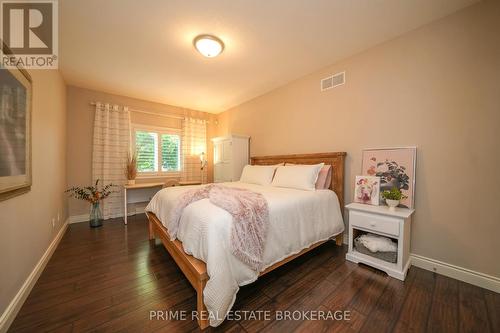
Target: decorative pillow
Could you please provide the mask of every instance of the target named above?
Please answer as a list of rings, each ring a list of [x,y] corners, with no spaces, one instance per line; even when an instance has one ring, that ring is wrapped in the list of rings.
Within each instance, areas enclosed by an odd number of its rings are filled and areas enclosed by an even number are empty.
[[[331,183],[332,173],[332,166],[330,165],[325,165],[320,169],[317,180],[315,186],[316,189],[329,189]]]
[[[260,185],[270,185],[272,181],[277,166],[271,165],[273,166],[250,165],[246,165],[243,170],[240,180],[242,182]]]
[[[321,169],[318,175],[318,178],[316,182],[315,187],[317,189],[328,189],[330,188],[332,173],[332,166],[330,165],[324,165]],[[297,164],[289,163],[285,163],[285,166],[297,166]]]
[[[324,163],[313,165],[307,165],[281,166],[276,169],[276,172],[272,181],[272,186],[281,187],[292,188],[304,190],[314,190],[316,189],[315,185],[318,177],[319,172],[324,165]]]

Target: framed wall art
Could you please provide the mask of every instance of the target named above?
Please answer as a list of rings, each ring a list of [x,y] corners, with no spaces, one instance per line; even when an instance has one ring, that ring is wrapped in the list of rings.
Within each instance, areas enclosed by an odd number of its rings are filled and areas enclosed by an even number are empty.
[[[362,153],[362,174],[364,175],[380,177],[380,193],[386,190],[390,190],[394,187],[398,188],[407,198],[401,200],[399,207],[406,208],[414,208],[415,177],[416,157],[416,147],[399,147],[396,148],[364,149]],[[385,206],[385,201],[380,196],[380,204]]]
[[[30,190],[32,182],[31,151],[31,111],[32,83],[31,78],[27,72],[21,68],[5,68],[0,66],[0,201],[22,194]]]
[[[359,203],[375,205],[379,205],[380,187],[380,177],[368,176],[356,176],[355,183],[355,191],[354,202]]]

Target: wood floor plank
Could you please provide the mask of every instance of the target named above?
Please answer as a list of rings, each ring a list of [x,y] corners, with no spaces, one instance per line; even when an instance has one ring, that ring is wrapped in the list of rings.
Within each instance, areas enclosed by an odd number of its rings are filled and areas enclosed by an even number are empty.
[[[165,321],[155,320],[149,320],[150,316],[150,311],[163,310],[185,310],[187,311],[194,308],[196,303],[196,296],[194,291],[187,287],[183,288],[176,288],[174,291],[163,297],[158,301],[150,303],[147,303],[127,313],[113,319],[101,325],[92,328],[92,331],[97,332],[114,332],[119,331],[136,332],[143,331],[150,332],[154,330],[170,323],[174,323],[181,326],[188,325],[189,320],[184,321],[180,320],[169,320]],[[185,307],[181,308],[175,308],[175,305],[188,301]],[[193,321],[192,321],[193,327],[197,324]]]
[[[93,280],[74,283],[72,290],[67,290],[63,289],[64,292],[57,294],[58,297],[50,297],[52,298],[43,297],[43,293],[26,303],[26,304],[23,314],[27,314],[44,310],[53,306],[73,300],[82,297],[88,297],[95,293],[101,292],[101,295],[112,292],[114,290],[126,289],[132,286],[136,286],[153,283],[159,279],[157,278],[159,271],[163,274],[178,274],[172,269],[168,269],[169,266],[163,265],[157,265],[155,271],[151,272],[142,272],[132,275],[128,274],[109,279],[104,278],[97,283]],[[58,287],[52,290],[59,290]]]
[[[359,293],[370,277],[370,274],[374,274],[365,268],[358,265],[351,274],[349,279],[345,279],[333,292],[329,294],[322,304],[327,308],[333,311],[344,310],[347,306],[353,299],[357,293]]]
[[[18,316],[11,326],[10,330],[15,332],[49,331],[54,329],[62,322],[70,321],[80,315],[100,309],[109,308],[112,304],[112,297],[104,297],[96,300],[92,298],[88,299],[80,299],[77,301],[73,301],[66,305],[51,307],[49,311],[42,312],[33,314],[29,314],[25,316]],[[45,314],[50,312],[50,317]]]
[[[484,293],[485,300],[488,311],[488,316],[490,323],[493,332],[500,332],[500,294],[493,292],[494,291],[485,290]]]
[[[394,279],[390,279],[387,285],[360,331],[365,333],[378,332],[392,332],[394,326],[398,318],[407,296],[411,289],[417,270],[416,268],[411,268],[404,282]]]
[[[350,263],[346,264],[340,260],[335,261],[339,263],[335,265],[329,265],[330,268],[337,268],[329,273],[327,277],[315,285],[311,286],[305,295],[301,297],[287,308],[286,310],[292,313],[298,311],[302,313],[311,313],[311,310],[317,309],[325,299],[330,294],[336,289],[338,285],[348,278],[356,266],[356,265]],[[295,320],[281,320],[272,322],[266,327],[264,331],[274,332],[291,331],[297,328],[302,322]],[[335,276],[335,280],[333,282],[328,279],[329,276]]]
[[[492,332],[490,327],[486,303],[484,298],[484,294],[481,288],[459,281],[459,332],[469,333],[470,332]]]
[[[299,326],[293,331],[301,333],[320,332],[358,332],[366,320],[365,316],[354,310],[351,310],[348,320],[344,320],[344,318],[336,320],[312,320],[301,322]],[[325,313],[331,311],[331,310],[323,306],[321,306],[316,310]]]
[[[458,281],[441,275],[436,275],[436,281],[430,314],[428,321],[427,330],[429,332],[458,332],[458,326]]]
[[[426,329],[427,319],[429,315],[432,302],[432,297],[435,281],[435,273],[418,269],[420,270],[416,270],[416,275],[410,291],[406,296],[404,304],[397,322],[394,328],[394,332],[424,332]]]
[[[263,308],[266,311],[270,311],[273,315],[280,311],[286,310],[291,304],[307,294],[309,286],[317,284],[326,276],[327,272],[321,268],[317,268],[296,281],[274,297],[270,299],[267,303],[263,304]],[[243,320],[241,323],[245,330],[252,332],[259,331],[259,332],[264,330],[266,326],[270,324],[270,321]]]
[[[379,298],[385,289],[387,284],[391,278],[384,273],[378,272],[376,270],[372,270],[373,273],[370,277],[367,283],[361,288],[359,293],[357,293],[351,302],[348,306],[348,310],[353,309],[359,313],[368,316],[374,308]]]
[[[292,261],[289,266],[288,264],[281,267],[275,272],[270,273],[279,277],[278,279],[264,286],[263,291],[268,297],[273,298],[275,297],[312,271],[315,270],[331,257],[326,249],[329,244],[325,244],[307,254],[302,259],[301,257],[297,258],[297,261]]]
[[[122,295],[113,296],[112,306],[103,310],[80,316],[74,323],[74,329],[78,331],[84,331],[98,326],[127,314],[135,309],[142,307],[140,306],[151,305],[166,297],[173,298],[176,291],[181,290],[186,292],[193,296],[194,292],[185,280],[180,279],[176,281],[150,290],[146,290],[142,293],[135,295],[122,294]]]
[[[121,268],[127,269],[131,265],[141,265],[145,267],[165,261],[165,256],[155,253],[148,255],[148,250],[149,244],[143,244],[145,248],[142,252],[119,256],[111,257],[106,260],[98,261],[90,263],[84,262],[79,263],[79,260],[75,260],[74,266],[70,268],[66,267],[56,271],[48,270],[44,277],[40,279],[40,285],[49,284],[59,280],[77,277],[82,273],[83,268],[85,268],[87,272],[91,273],[95,271],[99,274],[100,272],[105,271],[105,272],[114,271]]]
[[[266,296],[269,300],[263,304],[260,310],[264,311],[268,311],[274,314],[278,311],[284,310],[292,303],[307,291],[299,281],[313,272],[324,275],[326,271],[321,267],[327,261],[332,258],[330,252],[325,249],[331,249],[331,244],[326,244],[321,246],[322,250],[318,249],[311,251],[311,253],[303,257],[284,266],[268,274],[251,286],[255,292],[256,289]],[[258,332],[268,325],[270,321],[256,320],[242,320],[241,324],[246,331],[253,332]],[[314,279],[314,275],[307,278]]]

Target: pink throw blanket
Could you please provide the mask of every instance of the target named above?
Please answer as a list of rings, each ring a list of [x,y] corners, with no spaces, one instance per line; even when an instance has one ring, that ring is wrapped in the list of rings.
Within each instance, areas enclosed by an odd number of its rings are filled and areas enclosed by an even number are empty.
[[[190,190],[183,194],[179,199],[171,213],[169,224],[169,232],[172,239],[176,238],[183,210],[190,204],[196,201],[208,198],[211,203],[225,210],[233,216],[233,224],[231,230],[231,249],[233,254],[240,260],[251,267],[254,270],[259,271],[263,261],[264,246],[267,234],[269,222],[269,211],[267,202],[261,194],[249,190],[229,187],[215,184],[211,184],[200,188]]]

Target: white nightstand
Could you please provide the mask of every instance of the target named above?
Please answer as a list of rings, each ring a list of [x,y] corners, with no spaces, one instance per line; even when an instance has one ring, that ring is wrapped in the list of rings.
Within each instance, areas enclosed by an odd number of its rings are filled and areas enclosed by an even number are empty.
[[[411,216],[415,210],[411,209],[397,208],[393,212],[386,206],[375,206],[356,203],[352,203],[346,206],[349,211],[349,248],[345,259],[357,263],[363,263],[386,272],[390,276],[404,281],[410,262],[409,255],[410,253],[410,238]],[[398,243],[397,263],[391,263],[359,252],[353,247],[354,240],[359,234],[364,232],[368,232],[389,237]]]

